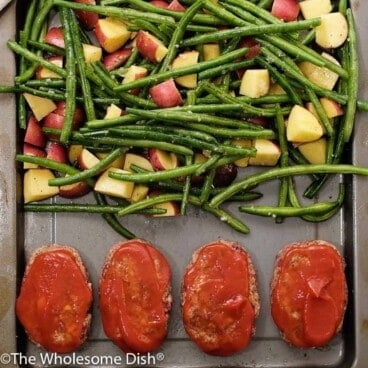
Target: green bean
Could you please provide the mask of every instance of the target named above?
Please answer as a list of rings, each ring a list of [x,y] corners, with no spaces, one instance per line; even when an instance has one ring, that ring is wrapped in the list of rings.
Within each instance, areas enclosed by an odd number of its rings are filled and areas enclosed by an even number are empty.
[[[41,88],[39,87],[48,88],[65,88],[65,80],[57,78],[52,78],[54,79],[36,79],[30,80],[25,83],[26,86],[33,88]]]
[[[28,87],[28,85],[22,84],[24,85],[19,85],[14,89],[18,92],[26,92],[32,94],[36,96],[47,98],[52,98],[52,100],[57,101],[61,101],[65,100],[65,93],[56,93],[54,89],[49,89],[45,91],[35,88]]]
[[[79,173],[81,172],[77,169],[69,165],[61,163],[56,161],[41,157],[26,155],[17,154],[15,158],[16,160],[17,161],[35,164],[47,168],[69,175],[74,175]],[[86,180],[86,181],[90,186],[94,186],[94,181],[90,179]]]
[[[368,112],[368,102],[359,100],[357,100],[356,102],[357,110],[358,108],[361,112],[362,111]]]
[[[339,193],[335,205],[332,209],[321,214],[306,214],[302,216],[303,220],[311,222],[320,222],[325,221],[330,218],[337,213],[337,212],[341,207],[343,203],[345,194],[345,189],[343,184],[339,184]],[[289,177],[289,197],[290,201],[294,207],[301,207],[295,191],[294,184],[291,177]]]
[[[215,154],[210,157],[204,162],[202,164],[195,172],[194,174],[198,176],[202,175],[204,173],[208,170],[213,168],[219,166],[218,163],[221,157],[217,154]]]
[[[147,2],[139,0],[127,0],[127,3],[144,11],[149,13],[156,14],[160,14],[163,16],[165,15],[178,20],[185,16],[184,12],[173,11],[157,7]],[[196,14],[193,18],[193,22],[198,23],[209,25],[218,25],[222,24],[220,20],[212,15],[204,14]]]
[[[173,17],[158,14],[160,12],[143,12],[128,8],[120,8],[107,6],[91,5],[87,5],[80,3],[76,3],[63,0],[53,0],[54,5],[67,8],[95,13],[109,17],[113,17],[119,19],[123,21],[133,21],[136,19],[143,19],[155,23],[161,24],[162,23],[174,23]]]
[[[54,5],[52,0],[45,0],[43,1],[39,1],[38,4],[37,14],[32,24],[32,29],[30,35],[30,39],[33,40],[37,40],[39,37],[46,22],[47,18],[49,15],[50,11]]]
[[[29,203],[22,206],[25,211],[39,212],[43,212],[78,213],[101,214],[116,214],[123,208],[119,205],[101,205],[69,203],[55,204],[33,203]],[[149,208],[142,210],[137,212],[137,213],[149,215],[163,214],[167,212],[165,209],[157,208]]]
[[[207,161],[203,163],[198,163],[194,164],[161,171],[151,172],[143,172],[135,174],[129,173],[125,174],[121,173],[116,173],[110,172],[109,176],[116,179],[126,181],[138,183],[152,183],[164,180],[167,180],[180,177],[194,174],[198,176],[201,172],[203,167],[208,168],[208,164]],[[213,167],[217,167],[234,161],[241,157],[238,155],[236,156],[227,156],[213,162]]]
[[[345,196],[345,188],[344,184],[340,184],[339,187],[339,193],[336,202],[336,206],[329,211],[325,213],[318,215],[317,214],[311,215],[306,215],[302,217],[305,220],[311,222],[320,222],[325,221],[329,219],[335,215],[340,209],[342,206],[344,202]]]
[[[176,27],[174,32],[171,38],[167,53],[163,61],[159,70],[162,72],[168,70],[170,65],[177,54],[178,46],[186,31],[186,26],[190,23],[193,18],[203,5],[203,0],[198,0],[186,10]]]
[[[201,193],[199,198],[200,200],[201,205],[207,203],[211,193],[211,191],[213,184],[214,178],[216,174],[216,169],[214,168],[212,168],[206,176],[204,180],[204,182],[201,189]]]
[[[7,44],[10,49],[17,54],[21,55],[22,56],[26,59],[37,64],[45,67],[58,74],[62,77],[65,78],[67,74],[67,72],[63,69],[39,56],[38,56],[20,45],[14,41],[8,41]],[[18,80],[20,79],[16,79],[17,82],[22,82]]]
[[[245,190],[251,186],[259,184],[263,182],[271,180],[277,177],[279,178],[287,176],[327,173],[336,174],[351,174],[368,176],[368,168],[357,166],[342,164],[335,165],[331,164],[312,164],[310,165],[301,165],[283,168],[276,168],[257,174],[252,175],[231,185],[221,193],[216,196],[211,200],[210,204],[212,207],[216,207],[225,201],[225,200],[241,190]]]
[[[213,26],[207,26],[195,24],[188,24],[187,26],[187,30],[191,32],[200,32],[198,33],[205,32],[215,32],[219,29]]]
[[[60,8],[60,17],[63,28],[66,52],[66,98],[66,104],[64,120],[60,137],[60,142],[64,143],[68,143],[73,127],[73,122],[76,105],[75,99],[76,95],[76,63],[75,54],[73,46],[73,42],[71,25],[68,20],[71,16],[71,10],[64,8]]]
[[[272,130],[266,129],[261,130],[247,129],[230,129],[214,126],[209,126],[204,124],[190,123],[186,123],[185,126],[203,132],[208,133],[217,137],[228,138],[236,138],[257,139],[255,138],[264,139],[275,139],[275,134]]]
[[[68,13],[69,15],[67,19],[69,23],[71,40],[74,51],[76,64],[79,72],[80,82],[83,95],[84,107],[87,119],[91,120],[95,119],[95,113],[91,91],[91,87],[87,79],[86,70],[87,67],[84,55],[83,47],[79,37],[78,36],[79,32],[79,28],[76,17],[73,11],[70,10]]]
[[[130,173],[127,174],[110,172],[109,175],[112,178],[120,180],[133,182],[138,183],[149,183],[186,176],[190,175],[195,174],[196,170],[199,169],[202,164],[198,163],[197,164],[193,164],[176,168],[174,169],[169,169],[161,171],[152,172],[136,173],[138,174]],[[181,196],[184,194],[180,194]]]
[[[329,163],[334,163],[336,164],[340,162],[341,157],[344,145],[343,138],[344,131],[340,128],[337,135],[334,130],[334,133],[330,139],[328,147],[328,154],[326,162]],[[310,199],[316,196],[320,190],[329,179],[329,175],[323,175],[316,178],[304,191],[303,196]]]
[[[122,99],[124,103],[129,104],[136,105],[141,107],[150,108],[156,108],[157,106],[152,102],[133,95],[129,93],[123,92],[115,93],[114,91],[119,87],[118,83],[114,81],[104,68],[99,62],[95,62],[91,64],[97,76],[104,83],[107,88],[111,90],[113,94],[118,96]]]
[[[225,21],[225,23],[235,26],[245,26],[249,24],[245,22],[245,21],[239,18],[232,13],[226,10],[224,4],[220,4],[223,6],[221,6],[210,1],[206,0],[204,4],[204,8],[219,18]]]
[[[12,87],[14,92],[27,92],[34,95],[51,99],[55,101],[63,101],[67,98],[65,92],[59,93],[55,92],[52,88],[45,91],[38,89],[29,87],[29,83],[25,83],[27,84],[19,85],[16,87]],[[121,100],[112,98],[102,98],[94,97],[93,100],[95,104],[109,105],[113,103],[118,105]],[[83,98],[77,96],[76,99],[77,102],[83,102]],[[39,84],[43,83],[41,80]]]
[[[189,90],[187,94],[187,98],[185,104],[187,106],[196,105],[196,101],[197,95],[195,90]]]
[[[273,78],[285,91],[290,98],[290,100],[295,104],[297,104],[302,105],[303,104],[302,100],[300,96],[294,89],[291,85],[286,77],[284,76],[275,68],[269,63],[265,60],[259,57],[256,57],[255,59],[257,63],[258,63],[262,66],[267,69]]]
[[[288,199],[290,203],[293,207],[300,207],[299,199],[298,199],[295,188],[295,183],[294,178],[293,176],[289,176],[285,178],[288,180]]]
[[[164,112],[175,113],[189,112],[194,113],[205,113],[209,114],[214,113],[225,113],[235,111],[243,110],[242,103],[229,103],[227,104],[193,104],[184,106],[180,106],[171,108],[159,109],[155,110],[155,113],[159,114]],[[248,123],[235,122],[235,124],[242,127],[246,126],[251,127]],[[228,122],[230,126],[234,126]],[[216,119],[213,120],[216,121]],[[223,124],[226,125],[226,123]]]
[[[241,100],[231,96],[227,93],[224,93],[221,88],[217,87],[213,84],[207,82],[203,82],[203,88],[208,92],[212,94],[218,98],[225,103],[239,103]],[[276,112],[276,108],[261,108],[250,105],[249,103],[243,102],[242,105],[244,112],[257,116],[262,116],[266,117],[275,116]],[[288,109],[283,112],[289,112],[289,107]]]
[[[95,165],[89,169],[87,169],[73,175],[57,178],[49,180],[49,186],[59,186],[73,184],[93,177],[97,175],[107,168],[108,166],[120,156],[121,156],[123,152],[121,148],[118,148],[111,152],[111,153],[101,160]]]
[[[150,22],[143,19],[138,19],[134,20],[135,27],[132,26],[128,27],[128,30],[133,31],[145,30],[148,31],[163,42],[165,46],[169,43],[169,39],[167,35],[160,30],[159,27],[156,26],[151,23]]]
[[[156,183],[153,183],[154,186],[168,191],[173,191],[177,192],[179,191],[183,191],[183,183],[180,182],[174,179],[175,180],[160,181]],[[246,192],[241,192],[228,200],[232,201],[249,201],[261,198],[262,194],[259,192],[251,191]],[[191,186],[190,193],[196,196],[200,196],[202,192],[202,188]],[[223,191],[223,188],[215,188],[211,187],[210,190],[210,195],[211,197]]]
[[[272,24],[272,23],[277,24],[282,23],[282,21],[276,17],[274,16],[268,11],[248,1],[242,1],[240,2],[232,0],[226,0],[227,3],[237,6],[253,14],[258,18],[262,20]]]
[[[321,189],[323,187],[330,177],[330,176],[325,174],[315,179],[305,190],[303,194],[303,197],[310,199],[314,198]]]
[[[314,91],[309,88],[305,88],[309,97],[318,116],[319,120],[322,124],[328,136],[331,136],[333,133],[333,127],[332,127],[328,117],[321,103],[316,95]]]
[[[198,74],[198,79],[201,80],[213,78],[213,77],[221,75],[243,68],[247,68],[254,65],[254,61],[255,60],[251,59],[249,60],[245,60],[237,62],[233,62],[228,64],[222,65],[212,68],[203,71]]]
[[[276,123],[278,135],[278,139],[281,151],[280,160],[280,167],[287,167],[289,163],[289,156],[287,143],[286,134],[285,123],[282,115],[279,110],[276,116]],[[278,200],[278,206],[281,207],[286,206],[287,202],[288,186],[288,178],[280,178],[280,186]],[[276,223],[280,223],[283,221],[283,217],[277,216],[275,220]]]
[[[261,35],[271,33],[273,34],[278,33],[286,33],[291,31],[312,28],[318,26],[321,22],[319,18],[314,18],[308,20],[291,22],[285,23],[280,23],[268,25],[245,26],[232,29],[219,31],[214,33],[210,33],[197,36],[187,39],[181,42],[181,46],[191,46],[200,44],[213,42],[217,42],[231,38],[241,36],[248,36]]]
[[[150,130],[146,126],[147,130],[137,129],[131,129],[133,130],[126,129],[114,128],[109,130],[110,134],[114,136],[120,136],[126,138],[141,139],[156,140],[175,144],[176,143],[189,147],[193,148],[204,149],[214,151],[220,150],[219,146],[193,138],[179,135],[168,134]]]
[[[314,41],[315,39],[315,35],[316,33],[314,29],[312,30],[306,35],[305,36],[302,41],[303,46],[304,45],[308,45]]]
[[[131,147],[154,148],[158,148],[175,153],[186,155],[192,155],[193,151],[186,147],[175,144],[165,142],[157,141],[146,140],[132,139],[116,138],[112,137],[99,137],[95,138],[91,137],[86,137],[81,134],[74,134],[72,139],[76,142],[82,143],[87,143],[93,145],[110,145],[120,147]]]
[[[18,125],[20,129],[25,129],[27,125],[27,111],[26,102],[24,96],[21,94],[20,93],[17,97],[17,107]],[[16,91],[12,92],[15,93]]]
[[[127,60],[124,65],[124,67],[128,68],[134,64],[137,60],[139,56],[139,52],[137,48],[138,47],[133,47],[132,50],[132,52],[130,56]]]
[[[183,195],[182,193],[180,194],[163,194],[148,198],[147,198],[135,203],[133,203],[122,209],[118,212],[119,217],[120,216],[125,216],[147,208],[155,206],[155,205],[171,201],[178,201],[182,200]]]
[[[86,126],[90,129],[103,129],[116,126],[137,122],[137,121],[141,120],[141,118],[134,115],[128,114],[130,115],[123,115],[119,117],[115,118],[107,119],[102,119],[94,120],[86,122]]]
[[[346,14],[349,29],[348,34],[348,48],[350,60],[349,73],[349,78],[347,82],[347,90],[348,98],[345,111],[343,128],[344,132],[344,141],[347,142],[349,141],[353,130],[354,120],[355,115],[356,111],[356,102],[358,93],[359,77],[359,70],[357,48],[357,40],[355,22],[351,9],[347,9]]]
[[[34,20],[37,10],[37,2],[36,0],[32,0],[29,5],[27,11],[25,20],[23,30],[20,34],[20,43],[22,47],[26,47],[28,41],[29,41]]]
[[[41,212],[55,212],[84,213],[107,214],[112,214],[117,213],[121,210],[122,206],[102,205],[80,204],[73,203],[53,204],[46,204],[32,203],[30,204],[25,204],[22,208],[26,211]]]
[[[39,40],[43,37],[44,31],[45,33],[46,18],[53,5],[51,1],[49,0],[47,1],[39,1],[37,10],[34,10],[38,13],[31,22],[32,26],[29,33],[29,40]],[[26,70],[25,65],[21,68],[19,75],[14,78],[17,83],[22,83],[28,80],[33,76],[37,66],[37,63],[32,61],[31,59],[32,63]],[[21,38],[21,46],[26,48],[26,44],[22,42]],[[40,52],[35,56],[39,56]]]
[[[309,165],[310,163],[301,153],[299,150],[291,145],[289,145],[288,148],[289,156],[292,160],[295,163],[299,165]],[[310,178],[313,180],[319,179],[320,177],[320,175],[316,174],[309,174]]]
[[[15,93],[19,91],[19,89],[17,87],[13,86],[0,86],[0,93]]]
[[[62,48],[56,46],[33,40],[28,40],[27,43],[29,45],[36,49],[40,50],[45,51],[52,54],[63,56],[65,55],[65,50]],[[26,46],[21,45],[24,47]]]
[[[188,201],[189,193],[190,195],[191,180],[191,176],[189,175],[185,177],[185,182],[183,190],[183,197],[181,203],[180,211],[181,215],[185,215],[186,213]],[[185,166],[193,164],[193,156],[186,156],[185,159]]]
[[[130,114],[132,114],[142,118],[152,119],[160,121],[173,121],[177,122],[181,121],[185,122],[204,123],[213,125],[218,126],[230,127],[234,127],[252,130],[257,131],[261,131],[265,129],[247,122],[224,117],[217,116],[208,114],[194,113],[197,109],[193,105],[193,108],[189,107],[168,109],[151,111],[131,108],[127,108],[126,111]]]
[[[211,135],[193,130],[168,126],[169,125],[163,125],[165,126],[154,124],[156,125],[148,125],[150,124],[145,125],[128,125],[123,127],[124,129],[135,130],[144,130],[149,129],[152,131],[168,134],[172,134],[177,135],[189,137],[204,141],[205,142],[209,142],[215,144],[219,143],[216,138]]]
[[[32,27],[37,11],[37,1],[33,0],[32,0],[29,5],[27,11],[24,23],[23,30],[20,31],[19,36],[19,42],[22,47],[26,47],[28,42],[30,38]],[[19,67],[19,72],[20,74],[24,72],[25,71],[27,66],[23,57],[20,58]]]
[[[119,222],[114,214],[102,214],[102,216],[106,221],[117,233],[121,235],[127,239],[132,239],[136,238],[135,234],[134,234],[127,229]],[[98,204],[102,205],[106,205],[107,203],[105,197],[101,194],[97,192],[94,192],[94,196]]]
[[[339,12],[345,15],[346,15],[347,9],[348,3],[347,5],[348,1],[346,0],[339,0],[338,9]]]
[[[111,5],[117,5],[126,3],[126,0],[101,0],[100,3],[100,4],[104,6]]]
[[[163,72],[158,73],[154,75],[151,75],[116,87],[114,90],[118,92],[127,91],[136,88],[153,85],[164,81],[170,78],[174,78],[186,75],[200,72],[203,70],[227,63],[237,58],[243,56],[247,52],[248,48],[242,48],[224,55],[222,55],[217,58],[208,61],[200,62],[194,65]]]
[[[267,217],[274,217],[278,216],[287,217],[300,217],[305,215],[318,214],[323,214],[330,211],[336,207],[336,202],[318,202],[320,203],[315,203],[308,206],[300,207],[295,207],[287,206],[283,207],[265,206],[253,206],[255,205],[247,206],[239,206],[239,211],[260,216]]]
[[[126,67],[125,63],[122,67],[109,71],[110,75],[124,77],[127,72],[129,69],[129,67]],[[145,68],[149,71],[152,71],[154,68],[152,64],[149,64],[145,62],[141,64],[138,65]]]
[[[260,0],[258,4],[257,3],[258,7],[265,9],[271,6],[273,2],[273,0]]]
[[[31,32],[31,28],[35,17],[37,5],[37,1],[32,0],[27,10],[27,14],[26,16],[23,30],[20,33],[20,45],[25,48],[29,40]],[[17,107],[18,125],[21,129],[25,129],[27,124],[27,111],[26,102],[22,94],[17,95]],[[26,60],[22,55],[19,61],[19,74],[25,73],[27,69],[27,65]]]
[[[326,163],[338,163],[339,161],[334,162],[335,158],[335,143],[336,145],[338,135],[335,129],[334,129],[331,136],[329,138],[327,142]]]
[[[188,147],[211,151],[212,152],[220,152],[224,154],[237,155],[245,154],[245,156],[250,155],[255,155],[255,149],[238,147],[230,145],[218,144],[211,143],[194,138],[180,135],[176,135],[164,133],[152,130],[144,129],[118,129],[110,129],[109,133],[114,136],[119,136],[125,138],[141,139],[150,140],[154,140],[176,144],[175,143]],[[143,128],[143,126],[139,128]]]
[[[249,230],[248,226],[225,210],[218,208],[213,208],[209,206],[209,205],[205,203],[205,204],[201,205],[202,208],[215,216],[223,222],[235,229],[237,231],[244,234],[248,234]],[[197,199],[194,200],[191,195],[189,199],[189,200],[191,204],[197,205]]]
[[[251,98],[247,96],[241,96],[235,97],[234,104],[236,107],[239,101],[244,101],[250,103],[254,105],[265,104],[271,104],[286,103],[291,102],[290,97],[286,94],[275,95],[266,95],[262,97],[256,98]],[[215,96],[209,95],[205,97],[201,97],[197,98],[197,103],[203,105],[214,104],[218,104],[220,100]],[[305,100],[305,96],[301,95],[301,99]],[[233,88],[233,85],[229,86]]]
[[[227,41],[225,45],[223,45],[222,52],[222,54],[224,54],[232,51],[236,49],[237,49],[239,44],[242,39],[241,37],[235,37]]]

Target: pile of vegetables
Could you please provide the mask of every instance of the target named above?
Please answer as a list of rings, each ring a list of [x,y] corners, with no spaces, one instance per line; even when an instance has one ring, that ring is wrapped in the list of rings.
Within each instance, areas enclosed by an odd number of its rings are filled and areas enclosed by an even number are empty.
[[[277,223],[287,216],[299,216],[308,221],[323,221],[333,216],[343,205],[345,188],[340,184],[336,200],[331,202],[315,202],[319,192],[332,174],[351,174],[368,175],[368,169],[341,163],[345,145],[350,143],[357,108],[368,112],[368,104],[358,100],[358,69],[357,38],[353,15],[346,1],[314,0],[218,0],[174,0],[170,3],[160,0],[102,0],[97,6],[95,1],[31,0],[18,42],[9,41],[8,46],[18,57],[19,71],[13,86],[0,86],[0,92],[17,94],[19,129],[24,132],[23,153],[15,158],[24,164],[24,210],[100,213],[114,229],[127,238],[135,237],[120,221],[120,217],[135,213],[157,216],[185,215],[188,204],[200,207],[243,233],[250,232],[245,223],[223,208],[222,203],[237,200],[241,212],[276,217]],[[277,179],[280,183],[278,196],[270,206],[243,204],[263,196],[254,189],[259,183]],[[63,197],[74,198],[87,194],[92,189],[97,203],[36,203],[58,194]],[[313,178],[303,194],[312,204],[302,205],[295,189],[293,178],[297,174]],[[248,175],[248,165],[264,167]]]

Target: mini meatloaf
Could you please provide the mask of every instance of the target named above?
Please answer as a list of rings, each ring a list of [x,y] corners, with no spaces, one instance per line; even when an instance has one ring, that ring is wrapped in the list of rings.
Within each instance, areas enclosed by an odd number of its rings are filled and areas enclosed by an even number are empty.
[[[300,348],[319,347],[326,345],[340,330],[342,325],[347,302],[347,288],[344,270],[345,264],[343,258],[332,244],[319,240],[314,240],[289,244],[283,248],[277,256],[274,274],[271,284],[271,310],[274,321],[280,330],[284,339],[292,345]]]
[[[100,281],[99,300],[101,316],[104,330],[107,337],[125,352],[144,353],[150,352],[160,347],[166,337],[172,300],[170,283],[171,273],[170,267],[165,257],[149,243],[139,239],[135,239],[116,244],[110,251],[105,263]]]
[[[89,312],[92,301],[92,292],[85,268],[77,251],[71,247],[58,245],[53,245],[40,248],[32,255],[25,271],[19,296],[16,302],[16,313],[19,320],[24,327],[27,334],[32,342],[49,351],[59,353],[67,353],[75,351],[83,344],[86,339],[91,319]]]
[[[260,306],[256,282],[255,271],[248,253],[235,242],[217,241],[202,247],[194,253],[192,260],[185,273],[182,288],[182,313],[184,325],[187,333],[200,349],[211,355],[226,356],[239,352],[248,345],[255,330],[255,320],[258,315]]]

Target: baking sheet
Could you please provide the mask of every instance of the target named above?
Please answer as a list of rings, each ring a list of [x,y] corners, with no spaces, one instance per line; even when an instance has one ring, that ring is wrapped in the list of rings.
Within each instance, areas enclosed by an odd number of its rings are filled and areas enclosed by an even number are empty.
[[[368,206],[368,178],[347,178],[349,195],[343,211],[329,221],[316,225],[296,219],[287,219],[282,225],[275,225],[272,219],[247,216],[246,221],[252,230],[250,235],[241,235],[212,217],[192,208],[186,217],[148,219],[143,216],[130,216],[123,223],[139,236],[152,242],[166,255],[173,271],[173,305],[168,338],[160,350],[152,354],[155,360],[155,367],[294,367],[344,367],[366,368],[368,363]],[[14,313],[14,301],[25,261],[35,249],[44,244],[58,243],[71,245],[78,249],[89,271],[94,288],[95,301],[97,298],[97,285],[105,255],[113,244],[121,239],[97,215],[61,214],[23,214],[17,210],[17,203],[21,198],[21,177],[13,160],[16,150],[15,105],[14,96],[0,94],[0,319],[0,366],[9,367],[13,366],[15,354],[23,358],[35,357],[37,361],[29,366],[42,367],[41,351],[25,339],[21,329],[17,329]],[[187,339],[180,317],[180,288],[183,272],[194,250],[203,244],[219,238],[238,241],[246,247],[252,257],[257,273],[261,303],[261,312],[256,324],[256,334],[248,348],[241,353],[227,358],[211,357],[199,351],[196,346]],[[270,315],[269,300],[269,284],[272,274],[274,258],[281,247],[289,242],[317,238],[333,242],[344,255],[347,263],[347,274],[349,286],[349,303],[343,330],[328,346],[322,349],[301,350],[290,347],[282,341]],[[85,361],[78,366],[118,366],[104,363],[103,357],[120,358],[125,365],[132,366],[120,350],[107,340],[102,330],[97,303],[94,302],[92,328],[88,341],[76,355],[70,355],[70,367],[77,357],[94,357],[97,364],[89,365]],[[14,3],[0,13],[0,84],[11,84],[15,69],[14,58],[4,45],[8,39],[14,39],[16,30],[16,9]],[[350,152],[354,163],[368,166],[368,115],[358,114],[353,148]],[[361,1],[352,1],[360,32],[360,55],[368,55],[368,41],[364,29],[368,15],[368,8],[361,5]],[[368,100],[368,58],[361,58],[360,98]],[[341,178],[337,179],[323,190],[322,197],[331,198],[336,194],[336,182]],[[276,193],[278,183],[265,184],[260,188],[263,193]],[[12,359],[8,365],[1,360],[7,353]],[[275,197],[265,196],[262,201],[269,204]]]

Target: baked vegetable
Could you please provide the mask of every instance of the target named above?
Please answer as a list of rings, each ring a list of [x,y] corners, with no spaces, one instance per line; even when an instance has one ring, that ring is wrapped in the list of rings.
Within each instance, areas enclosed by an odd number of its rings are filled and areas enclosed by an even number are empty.
[[[105,263],[100,281],[100,310],[104,331],[111,340],[125,352],[145,353],[158,349],[166,337],[169,317],[169,312],[171,308],[170,280],[171,274],[170,267],[164,256],[150,244],[140,239],[134,239],[129,241],[118,243],[110,250]]]
[[[259,311],[259,297],[256,284],[255,271],[248,253],[235,242],[217,241],[206,245],[197,250],[193,256],[193,260],[185,272],[182,289],[182,310],[184,326],[190,338],[205,352],[212,355],[227,356],[240,351],[248,345],[254,332],[254,323]]]
[[[284,339],[294,346],[303,348],[324,346],[340,331],[342,324],[347,302],[347,287],[344,272],[345,263],[342,257],[333,245],[321,240],[313,240],[289,244],[279,252],[277,259],[273,279],[271,285],[271,310],[273,319],[280,330]]]
[[[31,341],[46,350],[58,353],[68,353],[79,349],[86,339],[90,324],[91,318],[89,311],[92,301],[92,295],[91,286],[88,280],[86,271],[79,255],[72,247],[56,245],[42,247],[33,254],[27,266],[23,279],[19,296],[16,302],[16,314]]]
[[[353,11],[347,0],[341,0],[331,5],[331,1],[265,0],[260,1],[210,0],[161,1],[123,0],[52,0],[31,0],[19,39],[7,41],[7,45],[19,58],[19,71],[12,86],[0,86],[0,93],[16,93],[19,128],[26,129],[23,154],[15,155],[34,180],[25,181],[25,211],[50,212],[83,212],[100,213],[113,229],[128,240],[138,236],[123,226],[123,216],[141,211],[161,210],[153,215],[171,216],[187,214],[188,206],[200,207],[243,234],[250,232],[243,214],[240,219],[221,204],[228,201],[248,201],[254,193],[249,191],[248,180],[260,182],[282,178],[280,189],[274,193],[278,198],[265,205],[246,207],[240,202],[240,211],[256,215],[275,214],[277,224],[288,216],[297,216],[307,221],[325,221],[337,213],[343,204],[344,192],[341,187],[332,201],[314,205],[319,192],[333,173],[368,175],[367,168],[343,164],[344,145],[351,142],[356,110],[368,111],[368,103],[358,99],[359,73],[358,40]],[[107,160],[96,161],[87,168],[79,158],[60,165],[56,156],[45,156],[44,141],[60,140],[65,150],[74,151],[71,147],[80,146],[95,155],[102,154]],[[136,163],[122,172],[115,162],[123,166],[124,154],[138,154],[144,159],[148,150],[159,154],[152,155],[153,172]],[[38,203],[53,196],[72,198],[85,196],[88,184],[98,203]],[[291,177],[295,175],[312,176],[312,183],[307,182],[302,194],[311,201],[301,202]],[[248,179],[248,166],[264,166]],[[61,28],[48,21],[59,13]],[[151,195],[158,190],[162,193],[152,204]],[[40,168],[52,170],[55,177],[47,176]],[[84,111],[82,120],[76,118],[78,109]],[[110,196],[117,205],[107,206],[109,200]],[[83,185],[62,188],[83,181]],[[59,103],[65,106],[61,114]],[[31,114],[38,121],[29,120]],[[166,194],[176,196],[168,200]]]

